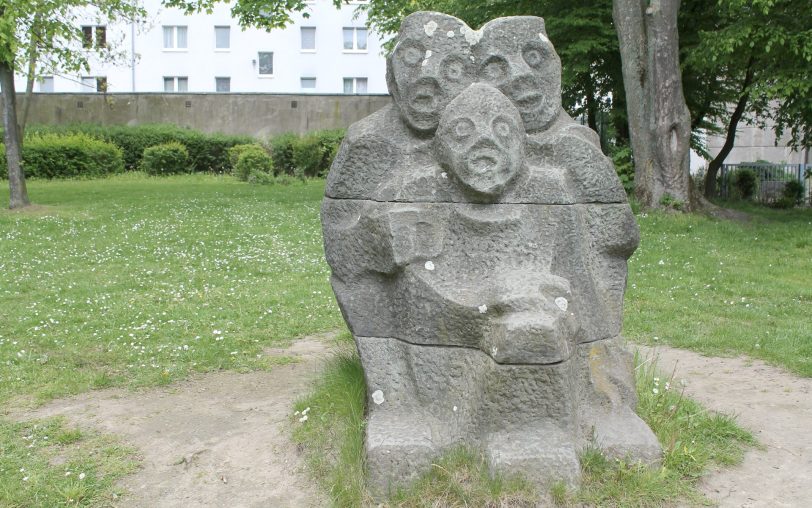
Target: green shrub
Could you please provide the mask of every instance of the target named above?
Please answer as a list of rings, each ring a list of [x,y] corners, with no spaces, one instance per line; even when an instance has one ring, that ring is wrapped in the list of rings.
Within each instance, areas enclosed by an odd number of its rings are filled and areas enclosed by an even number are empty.
[[[219,134],[207,134],[173,125],[159,124],[148,124],[133,126],[120,125],[73,124],[57,126],[32,126],[26,130],[31,133],[83,133],[112,143],[123,150],[125,167],[129,170],[139,169],[144,149],[153,146],[173,142],[181,143],[186,147],[190,157],[192,170],[196,172],[227,172],[231,166],[228,159],[228,149],[235,145],[251,143],[253,138],[245,136],[231,136]]]
[[[272,173],[261,171],[256,169],[251,171],[246,180],[250,184],[269,185],[275,183],[275,178]]]
[[[183,145],[177,142],[169,142],[145,148],[142,157],[140,165],[141,170],[151,175],[165,175],[183,173],[189,172],[191,168],[189,154],[187,148]]]
[[[732,175],[732,182],[737,192],[739,198],[750,201],[755,193],[757,184],[758,176],[754,170],[749,168],[744,168],[736,170]]]
[[[782,198],[783,198],[792,203],[793,206],[803,202],[805,189],[803,184],[796,180],[793,180],[786,182],[782,192]]]
[[[311,133],[297,139],[293,144],[294,175],[300,178],[318,176],[325,154],[320,138],[316,133]]]
[[[621,182],[627,194],[632,194],[634,190],[634,176],[635,172],[632,157],[631,147],[624,145],[617,145],[610,150],[613,164]]]
[[[233,175],[241,181],[248,181],[251,174],[263,173],[267,173],[269,177],[273,174],[273,160],[265,151],[262,147],[256,146],[255,148],[243,150],[239,156],[233,170]]]
[[[123,155],[121,150],[113,144],[82,134],[35,133],[25,139],[22,154],[24,172],[27,177],[50,178],[95,177],[124,171]],[[0,170],[7,178],[7,168],[5,156],[5,147],[3,146],[0,163]]]
[[[262,149],[262,146],[256,143],[251,143],[247,144],[242,144],[236,145],[228,149],[229,164],[231,171],[236,165],[240,155],[244,152],[248,150],[252,150],[258,148]]]
[[[314,178],[326,176],[345,134],[345,130],[323,130],[309,133],[292,141],[293,175],[302,178]]]
[[[275,170],[275,174],[281,174],[294,175],[295,166],[293,158],[294,146],[298,139],[297,135],[293,133],[283,133],[270,139],[268,143]]]

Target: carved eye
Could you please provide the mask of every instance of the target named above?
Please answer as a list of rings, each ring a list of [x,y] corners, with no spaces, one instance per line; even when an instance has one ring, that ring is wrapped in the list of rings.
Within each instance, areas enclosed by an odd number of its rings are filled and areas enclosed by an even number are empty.
[[[492,82],[501,82],[508,76],[508,63],[504,58],[500,57],[492,56],[483,65],[481,71],[481,75],[484,80]]]
[[[458,141],[463,141],[469,137],[473,134],[475,128],[474,124],[470,119],[466,118],[460,118],[451,126],[450,131],[455,139]]]
[[[512,127],[510,122],[503,118],[496,118],[493,123],[493,130],[499,137],[504,138],[509,138],[512,132]]]
[[[526,63],[531,67],[537,69],[543,65],[544,61],[544,51],[542,47],[536,44],[531,44],[526,46],[523,50],[522,55]]]
[[[415,41],[410,40],[406,40],[399,45],[396,50],[397,52],[397,57],[405,64],[409,66],[415,66],[419,64],[423,58],[424,54],[425,53],[421,44]]]
[[[466,73],[465,64],[459,57],[454,57],[444,61],[442,64],[443,70],[442,70],[444,78],[450,81],[457,82],[463,79]]]

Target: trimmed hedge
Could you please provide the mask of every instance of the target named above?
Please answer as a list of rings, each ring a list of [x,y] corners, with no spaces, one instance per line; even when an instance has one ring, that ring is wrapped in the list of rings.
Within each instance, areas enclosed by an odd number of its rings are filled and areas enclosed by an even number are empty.
[[[129,170],[138,170],[145,149],[152,146],[174,142],[184,145],[189,153],[192,170],[196,172],[228,172],[231,167],[228,157],[228,149],[238,144],[248,144],[254,141],[251,137],[216,134],[208,134],[172,125],[158,124],[147,124],[134,126],[85,124],[75,124],[60,126],[31,126],[27,131],[33,133],[51,132],[70,133],[83,133],[113,143],[123,150],[125,166]]]
[[[125,167],[122,150],[115,145],[82,133],[67,134],[49,133],[38,133],[26,138],[22,151],[23,169],[26,177],[51,178],[94,177],[123,172]],[[4,145],[0,145],[0,170],[7,179],[7,168]]]
[[[140,165],[141,170],[151,175],[166,175],[190,172],[191,167],[189,154],[185,146],[177,142],[170,142],[149,147],[144,150]]]

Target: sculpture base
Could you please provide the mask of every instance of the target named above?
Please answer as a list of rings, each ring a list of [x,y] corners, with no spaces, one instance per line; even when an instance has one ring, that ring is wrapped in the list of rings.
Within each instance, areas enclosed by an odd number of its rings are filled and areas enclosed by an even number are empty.
[[[652,464],[660,461],[661,449],[654,434],[634,412],[636,400],[631,357],[618,338],[579,345],[571,357],[561,362],[544,365],[521,365],[499,364],[479,349],[455,347],[415,345],[391,338],[356,337],[367,381],[369,418],[366,429],[366,447],[370,489],[375,496],[385,496],[429,470],[431,462],[453,447],[464,446],[483,452],[493,473],[512,475],[521,474],[544,490],[554,483],[562,481],[569,486],[576,486],[580,478],[579,452],[590,446],[598,447],[609,456]]]

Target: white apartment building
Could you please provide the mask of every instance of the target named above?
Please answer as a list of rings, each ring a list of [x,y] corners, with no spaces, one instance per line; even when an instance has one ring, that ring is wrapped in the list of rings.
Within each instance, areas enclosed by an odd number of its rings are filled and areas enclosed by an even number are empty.
[[[242,30],[231,16],[229,3],[218,4],[212,14],[184,15],[180,10],[162,7],[160,0],[142,0],[148,16],[146,25],[98,25],[93,16],[88,16],[81,27],[85,36],[84,45],[92,55],[95,45],[110,44],[126,53],[126,59],[113,64],[91,57],[91,71],[85,74],[43,76],[34,88],[36,92],[197,92],[317,93],[324,94],[386,94],[385,62],[379,38],[366,27],[366,16],[355,9],[365,1],[351,2],[336,10],[331,0],[313,0],[308,3],[309,18],[300,13],[292,15],[294,22],[286,28],[267,32],[255,29]],[[17,90],[24,90],[25,78],[18,75]]]

